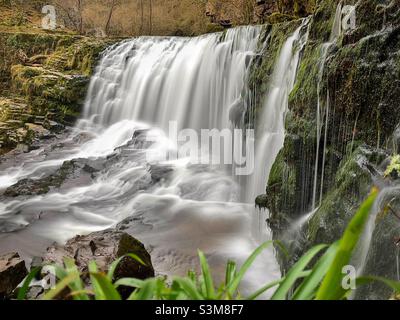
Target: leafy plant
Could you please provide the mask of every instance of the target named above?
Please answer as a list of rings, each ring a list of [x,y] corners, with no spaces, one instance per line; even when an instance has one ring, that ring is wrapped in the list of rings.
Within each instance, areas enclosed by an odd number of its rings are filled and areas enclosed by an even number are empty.
[[[346,299],[350,292],[342,287],[343,267],[348,264],[364,229],[373,204],[377,196],[378,192],[375,188],[371,194],[358,211],[350,223],[341,239],[330,246],[324,245],[319,245],[312,248],[295,264],[283,278],[266,285],[247,297],[242,297],[239,288],[244,276],[260,253],[274,243],[270,241],[260,246],[239,269],[233,261],[227,262],[225,280],[219,287],[215,286],[211,271],[204,253],[199,251],[201,275],[189,270],[187,277],[173,277],[172,283],[168,283],[167,278],[155,278],[144,280],[126,278],[113,281],[114,271],[124,256],[112,264],[107,274],[99,272],[95,262],[91,262],[88,267],[91,283],[91,289],[86,289],[83,281],[73,260],[65,259],[65,268],[56,267],[56,271],[59,281],[55,288],[45,294],[44,299],[56,299],[63,291],[68,290],[68,297],[77,300],[122,300],[117,288],[121,286],[133,288],[133,292],[127,300],[237,300],[242,299],[253,300],[258,298],[271,289],[276,288],[270,299],[275,300],[339,300]],[[400,283],[377,277],[364,277],[357,280],[357,284],[361,285],[375,281],[381,281],[393,289],[395,293],[400,293]],[[30,282],[38,270],[34,271],[28,276],[19,293],[19,299],[24,299]],[[143,262],[134,255],[129,256],[143,264]],[[308,269],[312,263],[312,268]]]
[[[384,174],[385,178],[394,174],[398,176],[400,175],[400,155],[397,154],[392,156],[391,161]]]

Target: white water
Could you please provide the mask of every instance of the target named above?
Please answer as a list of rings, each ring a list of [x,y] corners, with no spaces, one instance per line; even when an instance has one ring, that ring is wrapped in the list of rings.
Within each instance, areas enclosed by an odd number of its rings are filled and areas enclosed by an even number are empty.
[[[341,34],[342,30],[342,3],[340,2],[337,7],[333,23],[329,41],[322,44],[321,51],[321,56],[319,70],[319,76],[317,86],[317,93],[318,97],[317,104],[317,130],[316,153],[314,176],[312,207],[313,210],[320,206],[322,200],[325,168],[325,162],[327,139],[330,109],[329,98],[329,92],[326,93],[327,99],[325,105],[321,100],[321,88],[325,66],[329,50],[337,41]],[[322,129],[325,125],[323,157],[321,167],[321,180],[318,188],[318,177],[320,162],[319,164],[320,144],[322,136]]]
[[[356,268],[358,276],[364,275],[364,272],[368,258],[368,254],[369,254],[374,232],[376,227],[378,215],[387,209],[384,208],[390,204],[391,200],[396,198],[400,191],[400,186],[390,186],[382,189],[379,193],[371,211],[371,213],[365,229],[357,247],[357,248],[353,263]]]
[[[263,193],[271,165],[283,144],[284,134],[284,115],[287,109],[288,96],[293,86],[301,49],[306,40],[301,29],[306,26],[306,21],[284,44],[277,62],[259,127],[261,139],[257,144],[257,168],[250,185],[240,186],[225,167],[191,166],[185,157],[166,162],[157,156],[178,148],[166,133],[170,121],[176,120],[179,128],[204,129],[220,129],[231,128],[248,107],[246,98],[252,94],[246,86],[250,63],[256,51],[261,27],[244,27],[230,30],[225,34],[215,34],[194,38],[165,38],[147,37],[130,40],[108,49],[91,80],[83,118],[69,137],[15,160],[15,166],[4,168],[0,176],[0,189],[5,189],[23,178],[38,179],[55,171],[64,161],[81,158],[99,162],[102,169],[92,178],[79,177],[67,182],[60,191],[25,198],[7,199],[0,204],[0,222],[15,232],[0,234],[0,251],[19,251],[25,257],[39,254],[53,241],[64,242],[74,236],[113,227],[126,218],[131,218],[129,231],[150,249],[156,271],[161,274],[184,274],[187,270],[198,266],[196,252],[197,248],[205,251],[220,281],[224,276],[223,268],[228,258],[242,263],[262,241],[270,237],[266,227],[264,213],[256,214],[253,203],[256,195]],[[262,254],[249,272],[244,285],[245,293],[281,276],[272,249]],[[159,181],[153,182],[149,158],[151,153],[153,167],[172,169]],[[244,191],[249,196],[249,203],[241,203],[240,198]],[[258,232],[254,234],[255,216],[258,221]],[[148,144],[149,137],[158,142]]]
[[[304,20],[302,24],[285,43],[282,48],[272,76],[267,95],[264,100],[261,118],[257,120],[257,135],[259,138],[256,142],[255,171],[250,180],[246,197],[248,201],[252,201],[257,195],[264,194],[271,168],[279,152],[282,148],[284,144],[285,132],[285,116],[288,109],[288,103],[289,95],[293,88],[295,81],[301,52],[308,38],[308,31],[302,34],[302,29],[308,25],[308,20]]]
[[[244,104],[245,84],[251,59],[255,52],[261,27],[243,27],[229,30],[221,42],[222,34],[215,34],[192,38],[171,38],[143,37],[129,41],[110,50],[104,58],[91,82],[88,99],[85,108],[85,117],[96,117],[95,122],[105,126],[125,119],[146,121],[167,131],[170,121],[178,121],[178,129],[199,129],[230,128],[229,116],[230,108],[235,107],[238,102]]]

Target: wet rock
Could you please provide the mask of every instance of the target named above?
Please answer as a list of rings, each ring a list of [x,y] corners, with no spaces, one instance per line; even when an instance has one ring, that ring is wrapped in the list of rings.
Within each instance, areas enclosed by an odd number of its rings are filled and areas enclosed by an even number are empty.
[[[45,120],[43,124],[43,127],[48,130],[52,132],[56,132],[57,133],[61,132],[66,128],[63,125],[54,121]]]
[[[0,299],[5,299],[9,298],[15,288],[21,283],[28,273],[24,262],[17,253],[11,253],[0,257]]]
[[[75,143],[82,144],[83,144],[95,138],[95,135],[89,132],[83,132],[85,133],[80,133],[72,138]]]
[[[269,202],[268,203],[269,198],[268,195],[264,194],[266,195],[261,195],[256,198],[256,206],[259,208],[268,208],[268,204]]]
[[[50,192],[51,190],[60,188],[67,180],[80,179],[78,180],[83,181],[85,177],[92,178],[94,173],[98,172],[101,168],[98,162],[85,159],[74,159],[76,160],[66,161],[55,173],[43,178],[34,180],[35,179],[24,179],[7,188],[3,195],[10,197],[14,197],[32,195],[41,195]]]
[[[29,130],[33,132],[39,139],[47,136],[50,135],[50,131],[43,127],[43,126],[32,123],[26,123],[25,125],[28,129]]]
[[[45,291],[43,287],[39,286],[31,286],[28,291],[26,296],[26,300],[40,300],[43,295],[44,295]]]
[[[152,181],[155,183],[157,183],[168,178],[174,170],[173,166],[165,165],[151,165],[149,169],[149,171],[151,175]]]
[[[30,150],[29,146],[25,144],[18,144],[16,148],[17,151],[22,151],[20,152],[28,153]]]
[[[39,182],[39,181],[31,179],[25,179],[21,180],[16,184],[6,189],[4,193],[5,196],[10,197],[17,197],[21,195],[37,195],[44,194],[48,192],[49,192],[49,187],[47,184]]]
[[[114,280],[125,278],[147,279],[155,275],[150,255],[141,242],[126,233],[112,230],[108,230],[90,234],[86,236],[78,236],[70,240],[63,246],[55,245],[49,248],[44,258],[44,263],[53,263],[61,265],[65,257],[69,257],[74,259],[79,270],[84,273],[88,271],[87,267],[89,262],[95,261],[100,271],[105,272],[107,271],[112,262],[125,255],[130,254],[135,254],[145,263],[143,264],[130,257],[125,257],[116,269],[114,276]],[[123,288],[120,293],[126,296],[132,289]]]
[[[35,256],[34,258],[33,256],[30,266],[30,270],[31,270],[38,267],[42,267],[43,265],[43,259],[44,258]],[[36,276],[36,279],[39,280],[40,280],[40,277],[39,272]]]

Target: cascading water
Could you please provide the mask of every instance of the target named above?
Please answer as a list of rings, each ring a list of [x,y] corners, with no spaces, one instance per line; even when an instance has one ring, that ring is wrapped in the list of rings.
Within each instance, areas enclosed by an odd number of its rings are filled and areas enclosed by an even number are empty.
[[[336,42],[340,36],[342,31],[342,23],[341,19],[342,15],[342,3],[340,2],[337,7],[332,27],[330,38],[328,42],[322,44],[319,71],[319,77],[317,85],[317,92],[318,96],[317,105],[317,131],[316,154],[313,189],[312,208],[314,210],[319,206],[322,200],[325,168],[325,163],[327,139],[329,120],[330,105],[329,104],[329,91],[326,92],[327,97],[325,106],[321,100],[321,86],[323,79],[323,75],[325,68],[326,60],[330,49]],[[323,158],[321,164],[321,173],[320,186],[318,187],[319,162],[320,148],[320,143],[322,136],[322,130],[325,125]]]
[[[184,274],[188,269],[197,267],[196,249],[205,251],[220,281],[224,275],[222,268],[229,258],[242,263],[265,237],[253,236],[254,199],[259,193],[263,193],[271,165],[283,144],[284,134],[284,117],[289,93],[293,86],[301,49],[307,39],[302,29],[308,24],[306,20],[286,42],[281,50],[258,129],[262,138],[257,144],[257,168],[252,178],[241,187],[225,166],[193,165],[187,157],[166,160],[162,155],[177,151],[178,145],[166,134],[174,120],[178,129],[223,129],[235,127],[242,122],[251,92],[246,85],[250,65],[256,52],[261,27],[243,27],[195,38],[178,38],[144,37],[124,42],[107,49],[90,83],[83,118],[70,133],[27,155],[22,154],[11,163],[1,163],[0,187],[2,191],[20,181],[38,181],[52,175],[57,177],[72,166],[72,171],[59,190],[15,199],[3,198],[0,204],[0,252],[18,251],[26,258],[42,254],[43,250],[54,241],[63,242],[78,234],[85,234],[113,227],[126,230],[145,243],[150,250],[156,271],[160,274]],[[262,283],[274,280],[281,275],[272,249],[263,253],[252,268],[244,282],[244,291],[258,289]],[[247,189],[248,203],[239,202],[243,191]],[[259,221],[259,233],[267,233],[267,227]]]
[[[84,115],[88,118],[93,118],[96,123],[107,125],[126,119],[144,121],[168,130],[170,121],[176,121],[179,129],[195,129],[230,128],[229,111],[239,103],[245,104],[245,82],[251,60],[256,50],[261,27],[244,27],[229,30],[224,34],[215,34],[194,38],[150,38],[144,37],[128,41],[110,50],[103,59],[91,82]]]
[[[286,239],[296,239],[297,242],[301,240],[303,227],[309,222],[318,210],[323,198],[324,178],[325,173],[326,151],[328,136],[328,131],[330,112],[329,89],[326,93],[326,102],[322,101],[321,94],[322,94],[321,89],[326,62],[330,48],[336,43],[342,32],[342,3],[340,2],[337,7],[336,10],[329,40],[321,45],[321,55],[318,75],[317,90],[317,99],[316,122],[317,126],[316,131],[316,155],[314,165],[314,176],[312,190],[312,199],[311,210],[296,220],[292,222],[291,227],[284,233],[283,238]],[[320,142],[322,138],[324,142],[322,151],[323,155],[322,160],[320,160]],[[320,181],[318,178],[320,173]]]
[[[275,66],[272,78],[269,85],[269,90],[263,104],[263,110],[261,118],[257,120],[257,133],[260,137],[256,142],[255,167],[255,171],[246,184],[247,193],[246,199],[249,203],[258,195],[265,193],[265,189],[272,166],[279,152],[282,148],[284,144],[285,134],[285,116],[288,109],[288,101],[289,95],[293,88],[297,72],[301,52],[308,39],[308,31],[303,33],[303,29],[308,25],[309,20],[305,19],[299,28],[295,31],[293,35],[287,39],[281,50],[278,60]],[[268,228],[267,221],[268,215],[268,211],[264,209],[257,209],[253,229],[258,239],[265,239],[265,232]]]
[[[252,201],[257,195],[264,194],[269,174],[273,164],[279,152],[282,148],[284,144],[285,132],[285,115],[288,109],[288,103],[289,95],[292,90],[294,85],[301,52],[308,38],[308,32],[302,34],[302,29],[309,24],[306,18],[302,24],[285,43],[282,48],[269,85],[269,90],[264,100],[261,118],[257,120],[257,134],[260,138],[256,141],[255,172],[252,176],[248,187],[247,200]]]

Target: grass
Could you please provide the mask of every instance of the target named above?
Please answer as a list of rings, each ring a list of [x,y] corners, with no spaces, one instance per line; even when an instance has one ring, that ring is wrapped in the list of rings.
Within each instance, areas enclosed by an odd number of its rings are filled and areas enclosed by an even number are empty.
[[[114,281],[114,272],[123,257],[114,262],[110,267],[108,273],[99,272],[95,262],[91,262],[88,267],[90,278],[90,289],[86,288],[81,275],[72,259],[65,259],[64,267],[54,266],[58,280],[58,284],[44,295],[44,300],[50,300],[62,297],[77,300],[123,300],[118,290],[121,286],[132,288],[132,293],[127,300],[253,300],[257,299],[269,290],[274,290],[270,300],[346,300],[352,291],[342,288],[343,268],[349,264],[354,250],[363,232],[378,192],[375,188],[369,197],[357,212],[339,241],[331,245],[319,245],[312,248],[296,263],[282,279],[267,284],[249,296],[243,297],[239,288],[244,276],[260,253],[274,243],[272,242],[264,243],[255,251],[239,269],[233,261],[227,262],[225,281],[218,286],[215,285],[211,271],[204,253],[199,251],[201,275],[189,270],[187,277],[174,277],[170,283],[166,278],[157,277],[145,280],[126,278]],[[358,286],[377,281],[382,282],[393,289],[395,295],[400,293],[400,283],[390,280],[377,277],[365,277],[355,280]],[[18,299],[25,299],[30,283],[40,269],[35,269],[28,276],[19,291]],[[128,255],[133,259],[144,264],[136,255]]]

